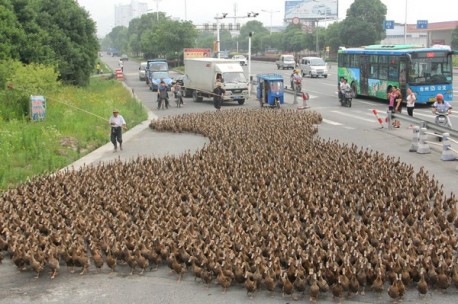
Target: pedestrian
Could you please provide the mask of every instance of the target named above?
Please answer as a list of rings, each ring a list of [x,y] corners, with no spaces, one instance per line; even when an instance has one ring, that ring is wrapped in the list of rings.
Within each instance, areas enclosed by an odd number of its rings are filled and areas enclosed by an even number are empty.
[[[415,94],[414,94],[410,88],[408,88],[407,91],[406,105],[408,114],[409,116],[413,116],[413,111],[415,106],[416,98]]]
[[[395,99],[396,105],[395,112],[397,112],[401,113],[402,109],[402,94],[400,90],[400,89],[395,86],[393,86],[393,90],[395,93]]]
[[[118,66],[121,70],[123,73],[123,61],[120,59],[118,63]]]
[[[96,66],[97,74],[100,74],[101,72],[101,66],[99,62],[98,62]]]
[[[119,143],[120,150],[123,150],[122,143],[122,129],[128,130],[124,118],[120,115],[118,110],[114,108],[113,113],[109,120],[109,123],[111,127],[111,142],[112,142],[114,146],[114,151],[112,152],[117,152],[117,143]]]
[[[218,110],[220,110],[222,101],[224,96],[225,92],[224,88],[222,88],[222,83],[218,81],[217,83],[216,81],[216,86],[214,90],[213,89],[214,99],[214,107]]]
[[[158,108],[159,110],[162,106],[162,102],[164,102],[165,107],[168,109],[169,102],[168,101],[168,97],[167,86],[164,80],[162,78],[158,87]]]
[[[179,82],[178,81],[174,83],[173,84],[171,90],[173,92],[176,99],[177,105],[179,107],[184,104],[182,96],[182,88]]]
[[[388,110],[393,113],[394,111],[394,105],[396,96],[394,87],[390,87],[387,93],[387,98],[389,103],[389,107]]]

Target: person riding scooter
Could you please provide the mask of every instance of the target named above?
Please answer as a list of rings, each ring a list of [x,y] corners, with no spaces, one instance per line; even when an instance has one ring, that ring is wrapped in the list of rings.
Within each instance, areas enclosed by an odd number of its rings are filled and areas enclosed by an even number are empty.
[[[437,115],[436,118],[436,124],[438,121],[439,116],[445,116],[446,118],[447,124],[449,128],[453,128],[450,120],[448,116],[448,114],[452,114],[451,113],[452,106],[447,102],[443,100],[443,95],[439,93],[439,94],[436,95],[436,101],[433,105],[433,109],[432,110],[433,114]]]
[[[342,78],[340,83],[339,84],[339,99],[342,105],[349,106],[351,106],[351,104],[347,104],[347,99],[350,99],[351,93],[351,87],[347,82],[346,78]]]

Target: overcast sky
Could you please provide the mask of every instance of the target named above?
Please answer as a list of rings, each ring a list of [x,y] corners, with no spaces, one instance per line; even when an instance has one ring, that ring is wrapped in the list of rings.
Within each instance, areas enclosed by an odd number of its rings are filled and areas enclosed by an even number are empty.
[[[214,18],[217,14],[226,13],[230,16],[234,16],[234,6],[237,6],[237,16],[243,16],[248,12],[258,12],[259,16],[255,19],[261,22],[269,28],[272,15],[272,25],[281,25],[284,17],[285,1],[281,0],[167,0],[139,0],[146,3],[154,13],[157,7],[168,16],[175,18],[184,19],[186,14],[188,20],[192,20],[194,24],[214,23]],[[381,0],[387,7],[387,20],[393,20],[399,23],[403,23],[405,19],[405,8],[407,2],[407,23],[415,23],[419,19],[431,22],[448,21],[458,20],[458,0]],[[98,35],[103,36],[111,31],[114,24],[114,6],[120,4],[129,4],[131,0],[77,0],[78,3],[88,11],[97,24]],[[354,0],[338,0],[339,6],[339,19],[345,18],[346,11]],[[242,19],[238,21],[243,24],[245,22],[252,19]],[[263,12],[262,9],[274,13]]]

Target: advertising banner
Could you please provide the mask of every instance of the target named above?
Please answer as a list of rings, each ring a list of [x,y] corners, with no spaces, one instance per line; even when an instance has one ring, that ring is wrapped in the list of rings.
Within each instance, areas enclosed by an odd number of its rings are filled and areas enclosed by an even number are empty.
[[[45,119],[46,109],[46,100],[44,96],[31,96],[30,99],[30,106],[31,120],[34,121],[44,120]]]
[[[338,0],[300,0],[298,1],[285,1],[285,20],[291,22],[294,17],[296,17],[302,20],[311,21],[322,20],[329,19],[330,20],[338,18]]]
[[[211,56],[211,49],[209,48],[186,48],[183,50],[184,58],[184,59],[195,58],[210,58]]]

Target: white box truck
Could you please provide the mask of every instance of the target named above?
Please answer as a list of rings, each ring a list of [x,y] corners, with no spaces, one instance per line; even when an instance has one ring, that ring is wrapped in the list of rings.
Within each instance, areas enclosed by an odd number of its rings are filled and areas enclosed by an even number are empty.
[[[226,92],[224,97],[224,101],[237,101],[241,106],[248,97],[248,83],[243,70],[238,60],[211,58],[192,58],[184,60],[185,74],[183,81],[186,96],[192,96],[195,102],[201,102],[204,98],[213,98],[213,91],[216,85],[217,79],[223,79],[221,81]]]

